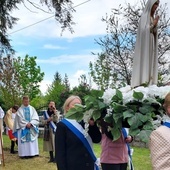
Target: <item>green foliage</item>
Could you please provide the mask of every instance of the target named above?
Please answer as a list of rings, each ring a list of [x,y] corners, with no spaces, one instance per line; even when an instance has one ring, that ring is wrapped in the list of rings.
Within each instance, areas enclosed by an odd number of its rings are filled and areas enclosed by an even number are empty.
[[[93,80],[98,86],[99,88],[103,90],[108,88],[109,87],[109,83],[111,78],[111,73],[110,74],[111,69],[109,67],[110,64],[108,63],[109,61],[109,56],[108,56],[104,54],[98,54],[98,58],[96,62],[94,63],[90,62],[89,66],[90,70],[90,75],[92,76]],[[115,75],[116,76],[112,76],[113,79],[117,76]]]
[[[66,115],[66,119],[68,117],[71,119],[75,119],[75,115],[76,117],[77,122],[78,121],[81,121],[83,118],[83,114],[82,114],[85,110],[84,106],[79,104],[78,104],[76,105],[74,106],[76,107],[69,109],[69,110]],[[76,115],[75,114],[76,112]]]
[[[85,77],[85,80],[83,76],[83,79],[80,80],[80,84],[76,87],[73,88],[70,92],[70,93],[78,96],[82,99],[85,98],[83,97],[91,93],[91,90],[89,84],[87,84],[87,80]]]
[[[54,76],[54,82],[58,82],[61,83],[62,82],[62,78],[60,73],[58,72],[56,72]]]
[[[63,105],[63,100],[66,100],[63,98],[68,96],[66,95],[65,97],[64,95],[63,91],[64,93],[66,89],[65,86],[61,83],[63,82],[58,81],[54,81],[51,86],[49,86],[47,91],[46,98],[47,101],[54,101],[56,105],[57,109],[59,109],[60,110]]]
[[[17,74],[16,69],[14,67],[14,58],[10,57],[12,56],[9,56],[1,58],[0,63],[0,89],[1,99],[4,103],[5,104],[4,106],[5,110],[9,109],[11,107],[16,104],[20,105],[19,104],[21,103],[20,86],[19,82],[19,78]]]
[[[10,40],[8,36],[7,31],[8,29],[12,29],[14,24],[15,24],[18,19],[14,17],[11,16],[10,13],[12,10],[17,9],[16,3],[17,4],[18,4],[22,2],[21,0],[10,0],[10,2],[6,0],[1,0],[0,3],[0,45],[0,55],[1,57],[3,53],[9,54],[9,53],[13,54],[14,52],[14,51],[10,43]]]
[[[91,95],[88,95],[84,97],[85,104],[82,110],[81,111],[76,108],[71,111],[71,115],[67,115],[68,118],[77,119],[83,118],[86,113],[86,112],[91,110],[92,115],[91,116],[94,120],[98,122],[102,119],[104,119],[104,121],[108,123],[109,127],[110,130],[114,137],[114,140],[116,140],[120,137],[123,124],[128,124],[125,126],[129,126],[129,133],[133,136],[134,136],[138,135],[142,141],[147,142],[151,132],[154,130],[153,120],[155,119],[156,115],[161,115],[162,117],[163,109],[162,104],[157,101],[153,99],[152,100],[149,98],[142,101],[144,94],[140,92],[136,92],[134,91],[133,95],[133,99],[129,102],[124,104],[123,101],[123,97],[122,92],[117,89],[116,88],[116,92],[113,96],[111,100],[110,104],[105,104],[102,95],[103,97],[103,91],[98,91],[96,90],[91,92]]]
[[[45,96],[41,95],[39,96],[38,96],[31,100],[30,103],[37,111],[43,109],[44,109],[44,106],[46,108],[48,106],[47,103]]]
[[[68,92],[69,90],[70,92],[70,85],[69,80],[67,75],[66,73],[63,81],[63,82]]]
[[[40,87],[39,83],[43,80],[44,74],[44,72],[41,72],[40,66],[37,66],[37,65],[36,61],[37,57],[29,57],[27,54],[24,59],[21,59],[21,57],[18,57],[14,63],[14,67],[16,70],[17,75],[19,78],[19,83],[21,87],[20,92],[21,95],[28,95],[30,98],[31,99],[35,98],[39,93],[40,95],[39,85]]]
[[[138,100],[142,100],[144,95],[142,94],[144,93],[139,92],[135,92],[134,90],[133,97]]]

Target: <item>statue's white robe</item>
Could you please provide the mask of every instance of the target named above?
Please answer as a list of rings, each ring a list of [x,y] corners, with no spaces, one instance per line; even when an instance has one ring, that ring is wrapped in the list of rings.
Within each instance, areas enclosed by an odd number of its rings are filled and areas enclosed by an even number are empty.
[[[158,38],[157,33],[157,28],[153,26],[153,19],[150,15],[152,7],[157,0],[148,0],[148,1],[140,19],[137,34],[135,49],[133,61],[132,77],[131,82],[131,87],[135,87],[140,85],[146,83],[150,85],[155,84],[157,84],[158,76],[158,47],[157,42]]]

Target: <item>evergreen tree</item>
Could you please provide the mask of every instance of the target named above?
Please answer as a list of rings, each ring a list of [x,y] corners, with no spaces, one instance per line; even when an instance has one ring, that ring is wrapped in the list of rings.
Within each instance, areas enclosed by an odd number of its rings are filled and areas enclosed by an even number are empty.
[[[54,76],[54,82],[58,82],[61,83],[62,81],[61,74],[57,71]]]
[[[65,86],[68,91],[70,90],[70,85],[69,80],[67,75],[66,73],[63,81],[63,82]]]

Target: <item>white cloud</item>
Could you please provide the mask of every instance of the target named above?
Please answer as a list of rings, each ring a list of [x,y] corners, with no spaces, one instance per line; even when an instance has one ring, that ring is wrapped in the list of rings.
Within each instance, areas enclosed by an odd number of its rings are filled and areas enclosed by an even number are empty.
[[[43,93],[41,94],[45,94],[49,86],[52,82],[49,80],[45,80],[41,81],[42,82],[38,85],[40,85],[40,91]]]
[[[69,80],[71,88],[72,88],[79,85],[79,79],[81,75],[86,74],[87,74],[87,71],[85,70],[78,70],[75,72],[76,73],[68,77],[72,77],[70,78],[69,79]]]
[[[81,65],[85,65],[89,64],[90,61],[94,62],[93,61],[95,60],[96,56],[92,55],[62,55],[60,56],[53,57],[46,59],[37,59],[37,63],[44,63],[49,64],[58,65],[66,63],[72,63],[76,65],[76,64]]]
[[[53,50],[58,49],[64,50],[62,49],[68,49],[66,47],[58,46],[50,44],[45,44],[43,47],[43,48],[48,49],[55,49]]]

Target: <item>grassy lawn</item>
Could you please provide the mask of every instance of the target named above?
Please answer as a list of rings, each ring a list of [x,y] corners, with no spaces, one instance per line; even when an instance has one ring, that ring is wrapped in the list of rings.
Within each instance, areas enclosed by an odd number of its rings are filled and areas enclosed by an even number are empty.
[[[0,167],[0,169],[7,170],[39,170],[37,169],[46,170],[57,170],[56,165],[57,164],[52,163],[48,163],[49,157],[48,152],[43,152],[43,141],[40,137],[39,140],[39,142],[40,156],[32,159],[20,159],[17,154],[10,154],[10,149],[9,151],[10,145],[10,141],[8,137],[9,136],[4,135],[3,137],[4,141],[4,148],[5,162],[5,166],[4,168],[1,164]],[[139,148],[133,147],[134,148],[133,161],[135,169],[136,170],[151,170],[150,154],[148,149],[143,148]],[[95,144],[94,146],[94,150],[98,158],[100,155],[100,146],[99,144]]]

